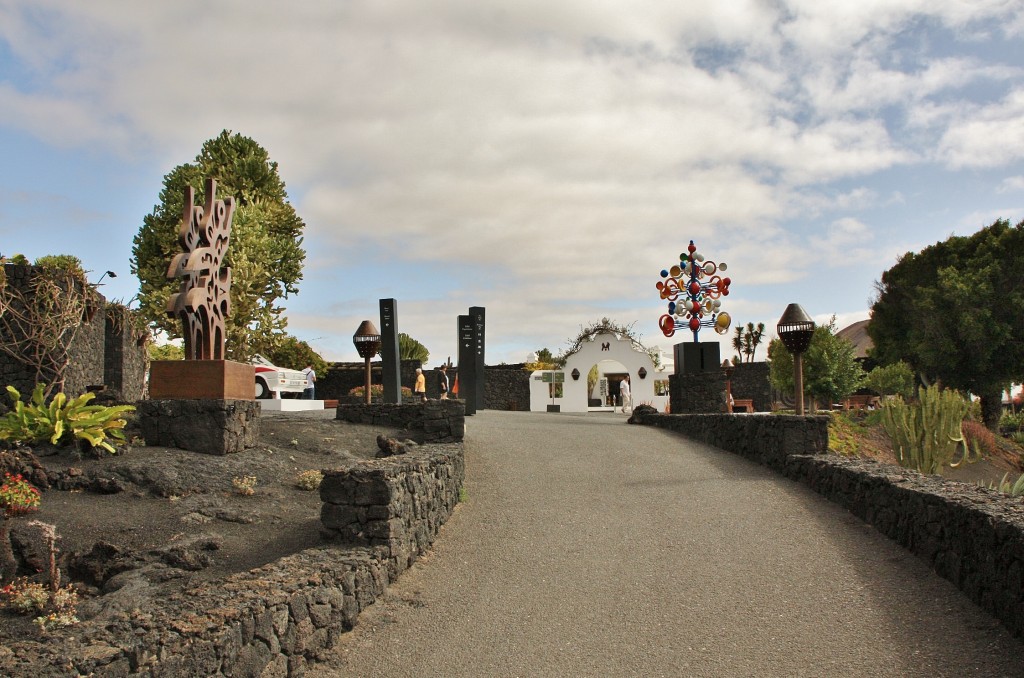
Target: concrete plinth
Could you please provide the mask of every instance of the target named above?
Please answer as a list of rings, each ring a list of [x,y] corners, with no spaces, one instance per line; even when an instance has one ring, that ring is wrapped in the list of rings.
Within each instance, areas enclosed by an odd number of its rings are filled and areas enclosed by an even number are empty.
[[[289,399],[264,399],[255,401],[259,404],[262,411],[297,411],[320,410],[325,409],[324,400]]]

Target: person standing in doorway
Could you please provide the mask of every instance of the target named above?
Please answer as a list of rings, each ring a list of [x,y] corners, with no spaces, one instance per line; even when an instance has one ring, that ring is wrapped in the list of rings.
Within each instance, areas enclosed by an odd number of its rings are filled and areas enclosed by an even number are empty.
[[[426,393],[425,376],[424,376],[421,368],[416,368],[416,377],[414,387],[414,395],[422,402],[427,402]]]
[[[306,378],[307,384],[303,392],[303,399],[311,400],[315,399],[315,390],[316,374],[310,362],[307,364],[306,368],[302,371]]]
[[[447,373],[447,364],[443,364],[440,369],[440,382],[439,386],[440,390],[440,399],[444,400],[448,399],[449,383]]]
[[[622,412],[625,414],[627,410],[627,406],[631,411],[632,407],[630,384],[630,378],[628,374],[620,381],[620,395],[622,408]]]

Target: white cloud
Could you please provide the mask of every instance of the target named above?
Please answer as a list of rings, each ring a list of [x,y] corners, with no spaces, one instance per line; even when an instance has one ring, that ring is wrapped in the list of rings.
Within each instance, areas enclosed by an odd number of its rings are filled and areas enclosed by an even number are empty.
[[[963,115],[948,128],[940,143],[939,154],[951,168],[970,167],[997,167],[1024,158],[1024,88],[1013,92],[1000,102],[985,106],[973,106],[966,109]]]
[[[1002,193],[1024,191],[1024,176],[1020,175],[1008,177],[1002,181],[997,189],[997,192]]]

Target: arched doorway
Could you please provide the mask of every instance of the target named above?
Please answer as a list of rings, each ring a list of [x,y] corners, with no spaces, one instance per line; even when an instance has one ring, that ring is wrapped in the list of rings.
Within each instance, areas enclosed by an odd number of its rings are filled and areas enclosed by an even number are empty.
[[[620,337],[612,332],[602,332],[583,344],[579,351],[569,357],[563,369],[555,373],[536,371],[531,376],[531,411],[545,411],[548,405],[558,405],[561,412],[612,411],[610,396],[618,395],[618,384],[627,373],[630,378],[633,404],[648,403],[662,411],[667,404],[668,395],[655,395],[655,381],[667,379],[667,374],[656,370],[651,356],[638,348],[629,337]],[[605,374],[606,394],[596,393],[601,405],[592,406],[591,402],[595,399],[594,390],[588,378],[593,366],[598,366],[598,372]],[[548,384],[558,382],[563,384],[562,398],[552,398]]]

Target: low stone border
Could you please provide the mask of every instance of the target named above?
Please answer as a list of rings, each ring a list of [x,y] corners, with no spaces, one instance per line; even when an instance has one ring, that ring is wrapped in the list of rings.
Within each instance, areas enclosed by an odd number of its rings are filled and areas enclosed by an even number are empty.
[[[110,613],[38,639],[22,641],[0,648],[0,676],[42,678],[74,675],[167,677],[194,676],[301,676],[307,663],[324,657],[340,635],[355,626],[359,612],[376,600],[388,586],[430,544],[455,507],[464,478],[463,452],[460,445],[424,446],[406,454],[383,459],[355,462],[344,470],[326,470],[322,498],[353,507],[353,514],[366,513],[365,531],[330,530],[331,536],[374,545],[329,545],[308,549],[257,569],[193,586],[165,598],[159,607]],[[324,512],[337,518],[334,508]]]
[[[356,423],[382,426],[406,430],[417,438],[417,442],[438,443],[462,442],[465,434],[465,401],[456,399],[430,400],[424,403],[404,404],[339,404],[335,419]]]
[[[827,449],[827,417],[797,417],[762,415],[674,415],[644,414],[639,423],[669,429],[762,463],[803,484],[846,509],[929,563],[938,574],[958,586],[970,599],[997,618],[1013,634],[1024,638],[1024,501],[1008,497],[996,491],[875,462],[823,454]]]

